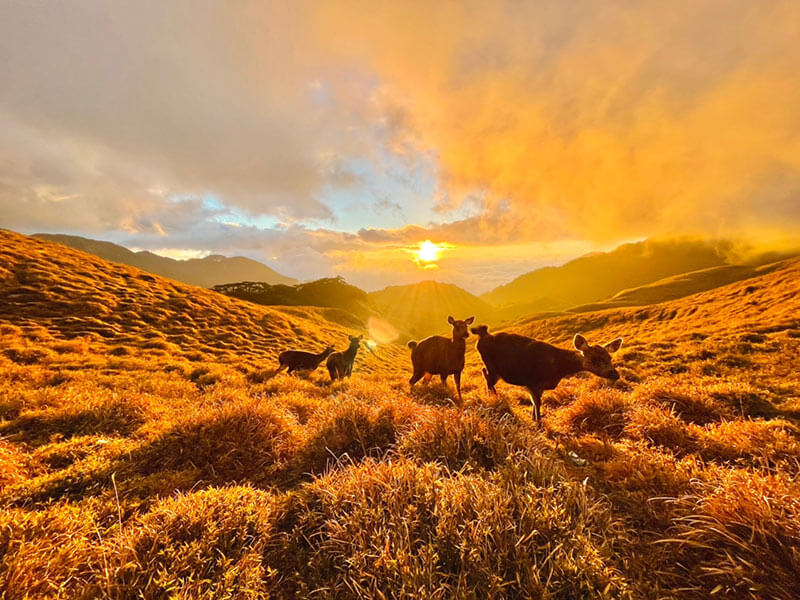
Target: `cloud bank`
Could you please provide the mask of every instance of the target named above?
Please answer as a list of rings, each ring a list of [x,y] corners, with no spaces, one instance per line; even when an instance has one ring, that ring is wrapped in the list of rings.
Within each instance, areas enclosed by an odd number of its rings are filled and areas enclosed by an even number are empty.
[[[462,283],[515,274],[549,260],[627,240],[668,235],[791,237],[800,229],[800,4],[788,0],[679,2],[577,0],[573,2],[358,3],[354,2],[201,4],[190,2],[80,2],[3,4],[0,15],[0,226],[26,231],[67,231],[112,239],[140,247],[222,251],[255,256],[299,278],[339,273],[367,287],[434,276]],[[438,272],[419,272],[404,251],[427,237],[457,246]]]

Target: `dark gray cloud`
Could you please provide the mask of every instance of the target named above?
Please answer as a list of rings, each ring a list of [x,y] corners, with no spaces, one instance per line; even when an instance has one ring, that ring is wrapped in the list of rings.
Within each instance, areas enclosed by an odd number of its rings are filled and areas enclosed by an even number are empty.
[[[318,198],[323,186],[352,186],[352,177],[338,167],[343,160],[375,151],[374,113],[368,93],[371,82],[354,71],[340,86],[322,60],[308,62],[315,45],[303,27],[303,15],[280,6],[268,7],[176,3],[78,1],[70,3],[10,2],[0,7],[0,117],[5,133],[0,140],[1,207],[12,224],[25,223],[24,213],[37,215],[32,222],[45,223],[60,207],[70,206],[83,216],[86,231],[122,226],[128,215],[135,222],[147,218],[157,224],[166,197],[213,194],[244,213],[281,215],[288,219],[331,219],[330,209]],[[323,98],[316,94],[321,86],[328,88]],[[63,224],[53,217],[52,226]]]

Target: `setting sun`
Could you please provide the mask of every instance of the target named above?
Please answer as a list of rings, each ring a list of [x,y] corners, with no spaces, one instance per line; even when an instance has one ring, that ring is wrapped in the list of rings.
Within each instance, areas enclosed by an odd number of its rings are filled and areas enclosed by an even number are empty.
[[[420,261],[426,263],[430,263],[438,260],[441,249],[438,245],[428,240],[421,243],[417,254]]]

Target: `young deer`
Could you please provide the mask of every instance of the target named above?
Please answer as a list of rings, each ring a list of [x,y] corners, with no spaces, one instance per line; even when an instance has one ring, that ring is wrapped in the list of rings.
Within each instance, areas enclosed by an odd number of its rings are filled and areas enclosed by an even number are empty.
[[[349,336],[350,345],[347,350],[330,354],[326,364],[332,381],[346,377],[351,375],[355,358],[359,348],[360,343],[363,339],[363,335],[356,336]]]
[[[474,316],[464,320],[456,320],[450,315],[447,320],[452,326],[452,340],[442,336],[431,336],[419,342],[409,341],[407,346],[412,350],[411,357],[413,368],[413,374],[409,381],[411,387],[424,376],[426,384],[433,375],[439,375],[443,384],[446,386],[448,376],[453,374],[457,390],[459,403],[463,401],[460,388],[461,376],[465,362],[465,341],[469,334],[468,326],[474,321]]]
[[[319,353],[313,353],[304,351],[292,350],[288,350],[280,353],[278,357],[279,366],[275,373],[276,374],[288,366],[287,374],[294,371],[307,370],[312,371],[316,369],[334,350],[333,346],[329,346]]]
[[[604,345],[590,345],[582,335],[576,334],[573,341],[575,350],[562,349],[540,341],[520,335],[507,333],[490,334],[486,326],[482,325],[471,329],[479,338],[476,346],[485,365],[483,372],[489,390],[496,395],[495,385],[500,378],[510,384],[527,387],[531,395],[533,404],[532,413],[541,428],[541,396],[544,391],[554,389],[562,379],[582,371],[588,371],[598,376],[614,381],[619,379],[619,374],[612,364],[611,355],[621,347],[622,338],[618,338]]]

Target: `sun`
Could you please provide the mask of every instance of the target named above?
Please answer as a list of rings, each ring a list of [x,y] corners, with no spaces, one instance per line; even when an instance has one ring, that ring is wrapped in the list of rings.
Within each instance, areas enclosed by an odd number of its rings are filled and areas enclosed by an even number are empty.
[[[420,262],[427,263],[431,263],[438,260],[441,249],[438,245],[428,240],[421,243],[417,254]]]

